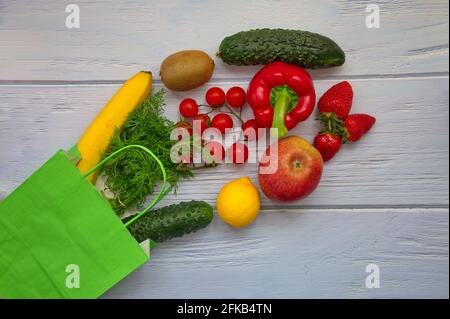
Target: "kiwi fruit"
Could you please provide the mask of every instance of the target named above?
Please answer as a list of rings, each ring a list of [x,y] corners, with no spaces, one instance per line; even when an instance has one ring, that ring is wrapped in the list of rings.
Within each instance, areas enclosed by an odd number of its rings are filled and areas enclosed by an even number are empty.
[[[211,77],[214,70],[215,64],[211,57],[203,51],[197,50],[183,50],[175,53],[167,57],[161,64],[160,75],[162,81],[167,88],[176,91],[187,91],[199,87],[208,81]]]

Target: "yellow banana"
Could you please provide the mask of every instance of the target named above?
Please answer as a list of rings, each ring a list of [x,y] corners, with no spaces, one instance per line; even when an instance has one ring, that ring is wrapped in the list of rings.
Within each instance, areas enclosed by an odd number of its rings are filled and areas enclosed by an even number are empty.
[[[120,129],[128,118],[129,113],[136,109],[150,93],[152,86],[152,72],[140,71],[125,82],[110,100],[97,115],[90,125],[84,132],[76,146],[81,156],[81,160],[78,162],[77,167],[81,173],[85,173],[100,161],[102,156],[107,150],[116,129]],[[96,174],[92,174],[87,178],[94,184],[96,179]]]

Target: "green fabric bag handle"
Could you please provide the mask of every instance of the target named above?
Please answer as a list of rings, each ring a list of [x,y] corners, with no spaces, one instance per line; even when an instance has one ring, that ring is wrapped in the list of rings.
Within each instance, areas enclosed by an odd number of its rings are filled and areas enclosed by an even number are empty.
[[[152,157],[156,161],[160,168],[163,176],[163,180],[160,192],[154,200],[144,209],[132,219],[125,223],[126,228],[127,227],[146,213],[160,201],[167,193],[170,189],[170,187],[166,189],[167,179],[167,173],[163,164],[159,158],[149,149],[141,145],[136,144],[132,144],[121,148],[115,151],[109,155],[89,170],[89,171],[82,175],[84,178],[88,176],[94,172],[112,158],[116,156],[126,150],[132,148],[138,148],[144,151]]]

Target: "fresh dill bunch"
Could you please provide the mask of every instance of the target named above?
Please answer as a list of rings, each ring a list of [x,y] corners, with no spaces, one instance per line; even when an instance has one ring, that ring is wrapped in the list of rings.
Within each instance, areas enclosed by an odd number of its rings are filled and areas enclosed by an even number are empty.
[[[171,149],[177,142],[170,139],[170,134],[177,125],[163,116],[163,110],[165,106],[164,98],[165,94],[164,88],[146,98],[138,108],[129,114],[128,118],[121,130],[116,130],[106,156],[127,145],[138,144],[149,148],[162,162],[167,172],[167,178],[171,189],[176,190],[180,179],[192,177],[192,172],[188,165],[172,163],[170,156]],[[140,207],[145,202],[146,196],[153,193],[155,189],[162,181],[162,173],[159,166],[151,156],[139,149],[129,149],[113,158],[103,166],[103,170],[106,174],[106,185],[114,194],[114,198],[109,201],[118,215],[122,214],[127,208],[136,206]]]

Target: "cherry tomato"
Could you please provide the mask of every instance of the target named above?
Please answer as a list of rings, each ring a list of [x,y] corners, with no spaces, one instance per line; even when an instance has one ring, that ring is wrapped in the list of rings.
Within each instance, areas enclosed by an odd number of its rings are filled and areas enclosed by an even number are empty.
[[[193,123],[196,121],[200,121],[200,134],[197,135],[199,135],[203,134],[203,133],[210,125],[211,121],[208,115],[206,114],[200,113],[202,114],[199,114],[193,118]],[[195,133],[197,133],[196,131]]]
[[[198,114],[192,119],[195,120],[199,120],[207,127],[209,127],[211,123],[210,117],[206,114],[202,113]]]
[[[215,115],[212,120],[211,122],[211,126],[218,129],[222,134],[225,134],[226,129],[231,129],[233,126],[233,121],[231,117],[227,114],[223,113],[218,113],[220,114]]]
[[[223,90],[221,88],[217,87],[213,87],[209,89],[208,89],[206,93],[206,100],[209,106],[214,107],[222,106],[225,102],[225,94]]]
[[[239,108],[243,106],[245,104],[246,100],[246,94],[245,90],[240,87],[235,86],[229,89],[226,94],[226,99],[229,105],[235,108]]]
[[[228,155],[230,160],[235,164],[241,164],[245,163],[248,159],[248,148],[245,144],[237,142],[232,145],[229,149],[229,151]]]
[[[244,135],[245,140],[257,140],[258,138],[258,125],[256,119],[249,119],[244,123],[242,127]]]
[[[180,114],[184,117],[187,118],[191,118],[197,115],[198,113],[198,106],[197,102],[193,99],[189,98],[186,98],[180,102],[179,109]]]
[[[220,142],[215,141],[211,141],[207,143],[206,143],[204,147],[209,153],[209,155],[213,158],[214,162],[219,163],[223,161],[225,157],[225,152],[224,148]]]
[[[188,130],[189,135],[192,135],[193,131],[191,123],[183,121],[181,121],[176,123],[177,128],[183,128]],[[182,138],[182,131],[180,130],[178,130],[178,140],[181,140]]]

